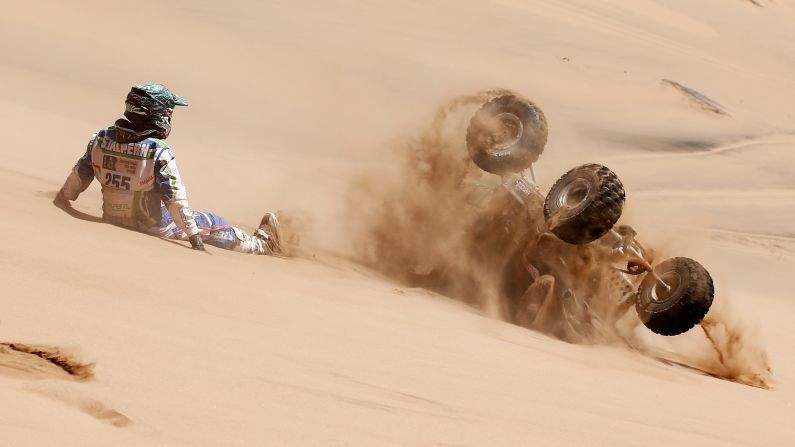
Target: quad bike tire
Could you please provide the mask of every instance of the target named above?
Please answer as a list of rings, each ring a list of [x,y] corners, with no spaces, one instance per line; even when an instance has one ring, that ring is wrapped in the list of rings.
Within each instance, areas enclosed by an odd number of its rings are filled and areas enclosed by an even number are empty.
[[[484,104],[471,119],[467,130],[466,143],[471,158],[478,167],[490,173],[501,175],[518,172],[526,169],[539,158],[547,142],[548,130],[547,121],[541,109],[531,102],[512,95],[503,95],[495,98]]]
[[[565,242],[577,245],[587,244],[601,237],[611,229],[621,216],[625,199],[625,192],[622,184],[614,172],[604,166],[597,164],[585,164],[566,172],[553,186],[544,201],[544,215],[552,233]]]
[[[647,273],[641,284],[637,295],[636,308],[639,317],[645,326],[655,333],[666,336],[678,335],[689,330],[702,321],[711,306],[714,296],[714,283],[708,271],[697,261],[682,257],[677,257],[666,260],[654,268],[655,273],[671,287],[670,291],[659,283],[653,275]]]

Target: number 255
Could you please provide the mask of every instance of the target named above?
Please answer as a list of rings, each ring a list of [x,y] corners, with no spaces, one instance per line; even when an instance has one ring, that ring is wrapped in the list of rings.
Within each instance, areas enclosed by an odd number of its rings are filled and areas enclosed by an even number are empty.
[[[105,173],[105,185],[112,185],[117,188],[129,190],[130,188],[130,177],[122,176],[118,174]]]

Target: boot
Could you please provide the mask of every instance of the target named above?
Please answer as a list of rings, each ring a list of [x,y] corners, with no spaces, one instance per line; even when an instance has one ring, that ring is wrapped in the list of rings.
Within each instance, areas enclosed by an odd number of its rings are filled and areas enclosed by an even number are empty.
[[[262,218],[259,226],[254,232],[254,237],[261,241],[266,255],[278,255],[284,253],[280,244],[280,240],[277,217],[275,213],[268,212]]]

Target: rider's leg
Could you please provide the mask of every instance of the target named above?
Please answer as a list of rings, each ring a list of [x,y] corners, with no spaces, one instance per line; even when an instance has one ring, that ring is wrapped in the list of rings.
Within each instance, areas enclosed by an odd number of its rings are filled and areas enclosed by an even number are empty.
[[[200,231],[201,236],[204,243],[221,248],[246,253],[270,255],[278,252],[277,223],[275,216],[269,218],[270,213],[266,214],[259,228],[255,231],[254,235],[250,235],[240,228],[229,225],[224,218],[212,213],[194,211],[194,218]],[[177,227],[168,211],[163,206],[160,230],[161,237],[176,239],[186,239],[185,234]]]

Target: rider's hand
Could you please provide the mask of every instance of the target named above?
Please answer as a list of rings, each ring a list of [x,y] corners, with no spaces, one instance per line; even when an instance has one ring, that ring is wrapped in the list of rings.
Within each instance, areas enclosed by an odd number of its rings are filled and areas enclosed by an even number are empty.
[[[65,198],[62,188],[57,194],[53,200],[53,204],[58,207],[61,208],[68,207],[70,206],[69,201]]]
[[[195,250],[206,251],[202,240],[200,236],[201,235],[196,234],[189,237],[189,240],[193,249]]]

